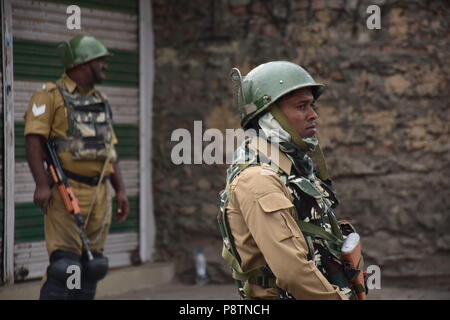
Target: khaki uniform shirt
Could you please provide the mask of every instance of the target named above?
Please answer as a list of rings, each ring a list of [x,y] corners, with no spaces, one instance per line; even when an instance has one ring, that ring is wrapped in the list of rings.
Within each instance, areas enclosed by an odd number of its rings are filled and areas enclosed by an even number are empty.
[[[272,169],[266,166],[254,166],[246,169],[235,178],[230,185],[227,212],[227,217],[237,251],[241,259],[241,266],[244,272],[261,267],[268,264],[275,276],[278,287],[287,291],[297,299],[348,299],[337,286],[331,285],[317,268],[314,263],[307,258],[308,248],[305,240],[295,220],[295,210],[291,193]],[[250,284],[251,298],[277,298],[276,293],[274,289]],[[287,157],[280,155],[278,166],[285,172],[291,173],[291,162]]]
[[[25,130],[24,135],[33,134],[43,135],[46,139],[57,137],[63,137],[67,136],[68,125],[67,110],[64,104],[64,100],[58,88],[53,83],[45,84],[43,89],[35,92],[30,101],[25,117]],[[82,176],[93,177],[101,174],[103,166],[103,161],[73,160],[70,152],[61,152],[59,156],[62,167],[67,170]],[[82,95],[94,95],[94,88],[88,92],[84,92],[78,87],[74,81],[65,74],[59,80],[67,89],[71,93],[76,92]],[[109,163],[105,171],[105,175],[107,176],[114,172],[112,163]],[[117,144],[117,139],[113,131],[113,144]]]

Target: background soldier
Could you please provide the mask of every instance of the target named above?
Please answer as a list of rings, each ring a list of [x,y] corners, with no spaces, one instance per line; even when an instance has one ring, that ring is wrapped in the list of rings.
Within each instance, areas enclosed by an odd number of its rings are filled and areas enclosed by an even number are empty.
[[[277,61],[260,65],[242,79],[238,69],[233,69],[231,75],[235,85],[237,101],[241,116],[241,125],[246,129],[254,129],[254,136],[246,138],[243,144],[237,149],[233,163],[227,172],[227,183],[225,191],[221,195],[221,211],[219,215],[219,224],[224,241],[223,257],[230,265],[241,295],[245,299],[270,299],[285,298],[308,299],[341,299],[354,298],[361,289],[351,286],[351,280],[359,271],[344,268],[340,260],[340,250],[345,236],[354,230],[350,224],[338,221],[331,210],[338,202],[328,174],[324,159],[316,138],[318,114],[315,104],[325,87],[317,83],[302,67],[289,62]],[[250,130],[245,133],[251,136]]]
[[[106,96],[95,90],[94,85],[102,82],[106,77],[105,72],[107,68],[106,57],[111,55],[103,44],[92,36],[78,36],[62,45],[65,74],[55,83],[47,83],[32,96],[26,116],[25,132],[27,160],[36,184],[34,202],[45,212],[45,238],[50,261],[40,294],[40,299],[94,299],[97,282],[104,277],[108,269],[108,259],[102,255],[111,220],[111,198],[105,181],[110,180],[116,193],[117,205],[117,221],[124,222],[129,214],[129,206],[114,147],[117,142],[112,126],[112,114]],[[45,157],[44,145],[47,139],[54,139],[62,167],[79,202],[94,259],[88,263],[74,218],[68,213],[55,185],[51,186],[43,164]],[[81,289],[68,290],[66,282],[68,277],[67,268],[72,265],[81,267]]]

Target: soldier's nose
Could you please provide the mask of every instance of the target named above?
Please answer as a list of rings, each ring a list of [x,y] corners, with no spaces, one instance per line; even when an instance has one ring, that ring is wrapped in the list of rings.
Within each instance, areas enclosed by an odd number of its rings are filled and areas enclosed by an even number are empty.
[[[310,108],[309,110],[310,112],[308,114],[308,118],[311,119],[315,120],[318,119],[318,115],[316,111],[315,112],[314,108]]]

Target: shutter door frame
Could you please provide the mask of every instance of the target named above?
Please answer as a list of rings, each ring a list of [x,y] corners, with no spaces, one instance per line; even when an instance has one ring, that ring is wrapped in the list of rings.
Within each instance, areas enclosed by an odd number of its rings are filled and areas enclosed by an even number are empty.
[[[153,97],[154,69],[154,39],[152,17],[152,1],[144,0],[139,0],[139,48],[140,52],[139,56],[140,76],[139,82],[140,102],[140,121],[139,125],[140,135],[140,169],[141,175],[139,196],[140,194],[140,222],[139,241],[140,245],[139,250],[141,261],[151,261],[153,257],[156,233],[154,214],[152,182],[152,169],[148,170],[148,165],[152,163],[152,140],[153,127],[152,123]]]
[[[0,151],[1,149],[0,158],[0,285],[2,285],[4,281],[4,270],[3,266],[4,260],[3,251],[4,221],[3,219],[4,215],[4,206],[3,173],[3,162],[4,156],[3,141],[4,137],[3,120],[3,58],[2,59],[0,65]],[[0,3],[0,37],[1,41],[0,50],[0,56],[3,57],[3,40],[4,39],[3,32],[3,9]]]
[[[14,283],[14,225],[15,221],[14,210],[14,205],[15,159],[14,110],[13,69],[13,41],[12,18],[12,4],[11,0],[1,1],[2,19],[2,38],[3,88],[3,122],[4,146],[3,160],[4,184],[3,188],[4,196],[4,229],[3,258],[3,279],[5,284],[9,285]]]

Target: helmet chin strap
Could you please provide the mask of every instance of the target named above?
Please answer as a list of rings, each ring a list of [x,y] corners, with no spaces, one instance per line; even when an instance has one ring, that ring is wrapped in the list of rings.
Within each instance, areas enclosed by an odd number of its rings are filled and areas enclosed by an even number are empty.
[[[285,131],[288,132],[291,137],[292,142],[304,152],[308,152],[311,151],[311,156],[313,160],[314,164],[319,171],[319,177],[323,180],[329,179],[328,169],[325,161],[324,156],[319,144],[313,149],[308,145],[292,127],[290,123],[282,111],[278,107],[275,103],[269,109],[271,113]]]

